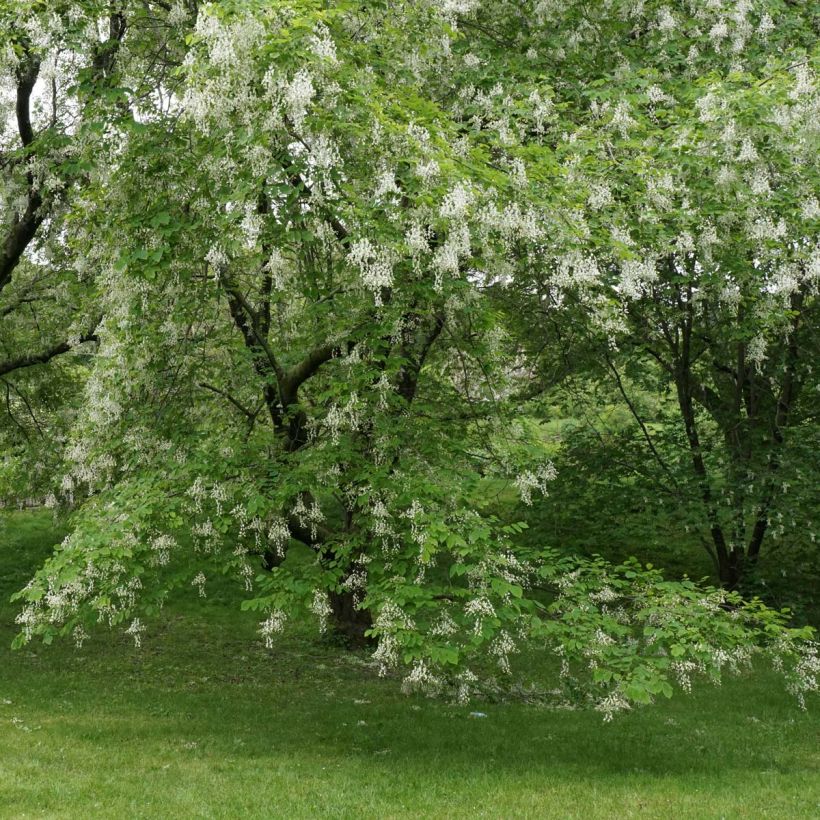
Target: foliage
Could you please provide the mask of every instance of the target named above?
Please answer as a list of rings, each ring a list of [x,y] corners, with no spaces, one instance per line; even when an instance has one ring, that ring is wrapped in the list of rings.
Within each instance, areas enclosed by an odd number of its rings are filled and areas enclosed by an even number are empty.
[[[521,525],[488,509],[488,483],[513,481],[526,504],[556,479],[538,431],[520,408],[548,386],[563,323],[583,316],[585,349],[637,351],[674,384],[694,477],[719,560],[734,569],[739,550],[726,544],[701,441],[701,413],[738,435],[737,450],[762,477],[752,529],[755,556],[768,524],[786,426],[798,417],[797,396],[810,378],[802,353],[816,299],[816,94],[811,13],[798,4],[608,4],[596,20],[579,3],[427,2],[373,4],[235,0],[223,3],[6,3],[5,77],[15,104],[3,225],[14,246],[0,281],[24,288],[51,244],[83,318],[93,318],[94,354],[59,393],[68,419],[55,418],[43,435],[61,461],[48,502],[76,509],[69,536],[22,592],[19,643],[69,634],[81,643],[93,623],[121,624],[139,646],[148,618],[182,585],[206,592],[216,572],[237,577],[244,608],[257,612],[264,641],[307,613],[359,643],[370,638],[383,671],[404,666],[406,688],[451,686],[464,698],[477,686],[488,652],[505,673],[521,645],[542,642],[566,659],[562,677],[583,686],[605,715],[688,684],[690,671],[715,677],[761,650],[776,659],[798,695],[816,688],[816,652],[808,630],[789,629],[782,615],[726,592],[666,581],[653,569],[558,556],[550,542],[524,548]],[[729,414],[715,369],[738,342],[743,348]],[[75,348],[75,335],[44,352],[40,365]],[[37,84],[45,65],[54,79],[51,95]],[[735,406],[751,390],[755,412]]]

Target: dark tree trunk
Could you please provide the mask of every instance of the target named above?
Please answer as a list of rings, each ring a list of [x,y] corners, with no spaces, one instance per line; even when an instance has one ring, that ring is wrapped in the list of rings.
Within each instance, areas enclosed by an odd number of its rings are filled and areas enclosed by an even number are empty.
[[[733,548],[732,550],[719,554],[719,578],[721,585],[725,588],[731,590],[736,589],[741,580],[743,575],[745,562],[743,553]]]
[[[330,599],[332,611],[331,623],[334,631],[349,647],[363,647],[373,643],[373,639],[365,635],[366,630],[372,628],[372,620],[369,611],[356,608],[352,592],[330,592]]]

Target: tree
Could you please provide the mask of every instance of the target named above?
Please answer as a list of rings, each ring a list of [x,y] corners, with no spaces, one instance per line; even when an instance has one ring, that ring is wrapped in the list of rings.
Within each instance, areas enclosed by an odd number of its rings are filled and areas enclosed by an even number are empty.
[[[111,119],[108,101],[116,92],[118,51],[125,33],[124,16],[112,10],[104,36],[90,35],[86,24],[107,5],[102,3],[76,4],[73,13],[67,5],[7,2],[0,5],[0,15],[4,101],[0,125],[0,318],[0,389],[5,397],[0,438],[4,444],[4,496],[19,495],[42,487],[49,470],[55,469],[55,442],[65,439],[70,395],[77,390],[76,362],[57,364],[57,359],[75,350],[83,355],[95,341],[100,314],[94,298],[93,282],[64,240],[71,199],[78,198],[97,169],[94,159],[100,135]]]
[[[574,235],[550,231],[572,179],[562,179],[548,92],[529,58],[510,54],[509,35],[481,23],[499,10],[470,2],[359,5],[247,0],[216,4],[119,3],[108,8],[124,25],[120,74],[104,136],[94,145],[97,167],[66,220],[65,244],[92,266],[103,320],[59,485],[76,507],[73,532],[23,592],[20,641],[71,633],[81,642],[95,620],[124,625],[139,643],[143,616],[155,613],[174,588],[192,583],[205,593],[212,572],[234,573],[245,587],[243,608],[261,613],[260,631],[267,641],[292,617],[312,612],[324,628],[331,621],[353,642],[372,639],[381,669],[407,666],[406,686],[437,687],[449,680],[466,697],[490,653],[505,672],[520,641],[544,641],[560,652],[564,677],[587,675],[595,701],[606,715],[664,692],[697,669],[715,677],[762,647],[786,662],[796,692],[811,689],[815,654],[806,631],[788,629],[780,615],[729,593],[665,582],[652,570],[558,557],[550,548],[517,548],[521,525],[490,514],[486,483],[495,476],[515,481],[523,496],[546,490],[554,470],[533,456],[535,441],[516,417],[516,406],[543,387],[537,358],[504,329],[513,324],[493,286],[506,281],[530,296],[532,277],[549,269],[554,247]],[[500,17],[499,26],[521,25],[514,43],[560,36],[544,30],[542,4],[536,4],[533,23]],[[623,36],[623,22],[616,14],[611,36]],[[132,17],[144,21],[131,45]],[[103,10],[90,3],[86,23]]]
[[[576,358],[589,362],[591,373],[605,374],[637,421],[654,480],[685,505],[697,498],[697,521],[721,582],[733,589],[757,560],[778,505],[788,504],[796,528],[809,527],[817,500],[800,492],[811,471],[810,445],[817,404],[812,362],[817,358],[819,176],[815,55],[810,50],[818,21],[800,5],[750,4],[729,14],[722,4],[688,14],[682,9],[660,6],[607,56],[579,63],[594,72],[567,90],[562,104],[580,104],[581,111],[568,116],[570,132],[552,155],[568,169],[575,187],[567,204],[578,238],[573,246],[562,239],[551,272],[539,267],[516,287],[531,298],[523,331],[530,335],[534,318],[552,314],[535,343],[571,336],[571,322],[583,321],[588,329],[579,339]],[[661,444],[642,419],[629,385],[671,396],[689,462],[682,473],[680,453]],[[554,318],[555,308],[569,299],[576,299],[581,311],[569,310]]]

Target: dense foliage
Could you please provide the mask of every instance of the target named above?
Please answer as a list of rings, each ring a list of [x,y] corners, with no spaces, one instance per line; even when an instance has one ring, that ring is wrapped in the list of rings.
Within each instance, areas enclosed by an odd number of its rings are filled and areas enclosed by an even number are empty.
[[[72,512],[72,532],[23,592],[20,641],[69,633],[81,644],[93,623],[122,624],[136,641],[173,589],[193,584],[205,596],[213,573],[235,574],[243,608],[256,611],[265,640],[305,613],[359,641],[371,639],[382,671],[405,665],[407,688],[452,686],[464,698],[486,678],[488,655],[505,674],[521,644],[545,645],[558,655],[564,682],[587,691],[605,715],[747,663],[757,650],[772,654],[799,696],[816,687],[817,655],[807,630],[789,629],[784,616],[733,591],[748,563],[757,560],[781,497],[811,469],[801,446],[814,431],[817,284],[820,279],[816,22],[810,4],[779,2],[605,2],[595,15],[580,2],[272,2],[6,2],[0,47],[8,108],[2,140],[2,302],[7,454],[0,477],[6,496],[33,494]],[[667,581],[655,570],[558,553],[545,532],[522,540],[523,524],[500,511],[495,494],[514,484],[525,505],[560,480],[543,437],[543,397],[578,378],[592,385],[611,377],[643,435],[637,458],[662,472],[676,510],[707,537],[724,589]],[[656,394],[663,430],[648,427],[631,389]],[[801,526],[812,508],[810,498],[794,505]]]

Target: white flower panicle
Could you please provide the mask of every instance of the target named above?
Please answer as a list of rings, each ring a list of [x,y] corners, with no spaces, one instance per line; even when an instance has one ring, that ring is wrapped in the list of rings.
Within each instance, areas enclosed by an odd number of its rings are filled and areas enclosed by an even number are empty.
[[[194,586],[198,591],[199,597],[206,597],[206,577],[202,571],[199,571],[194,577],[191,582],[191,586]]]
[[[261,622],[259,631],[263,638],[266,648],[271,649],[274,645],[274,640],[275,636],[283,632],[287,617],[286,613],[279,609],[274,609],[270,614],[267,619]]]
[[[348,253],[348,262],[358,269],[363,286],[368,290],[372,291],[377,305],[382,305],[382,289],[393,286],[393,263],[392,254],[386,249],[377,247],[368,238],[362,238],[353,243]]]
[[[548,485],[557,477],[557,472],[552,462],[548,462],[540,466],[535,470],[525,470],[516,477],[514,482],[517,487],[523,503],[529,507],[532,503],[532,493],[536,490],[545,496],[548,495]]]
[[[145,628],[141,623],[139,618],[134,618],[128,628],[124,631],[134,639],[135,648],[141,648],[141,635],[145,632]]]
[[[318,589],[314,591],[313,597],[309,605],[309,609],[318,619],[320,633],[326,633],[328,626],[329,618],[332,614],[332,609],[327,592]]]
[[[469,207],[473,201],[473,195],[469,188],[459,183],[449,192],[445,196],[440,209],[440,216],[451,219],[458,219],[464,217]]]
[[[284,99],[288,114],[294,125],[297,129],[302,127],[308,111],[316,92],[313,83],[312,76],[308,70],[303,68],[298,71],[287,86],[284,93]]]
[[[274,552],[279,558],[283,558],[285,553],[285,549],[291,536],[290,528],[284,518],[280,517],[275,517],[271,523],[268,530],[267,537],[273,548]]]

